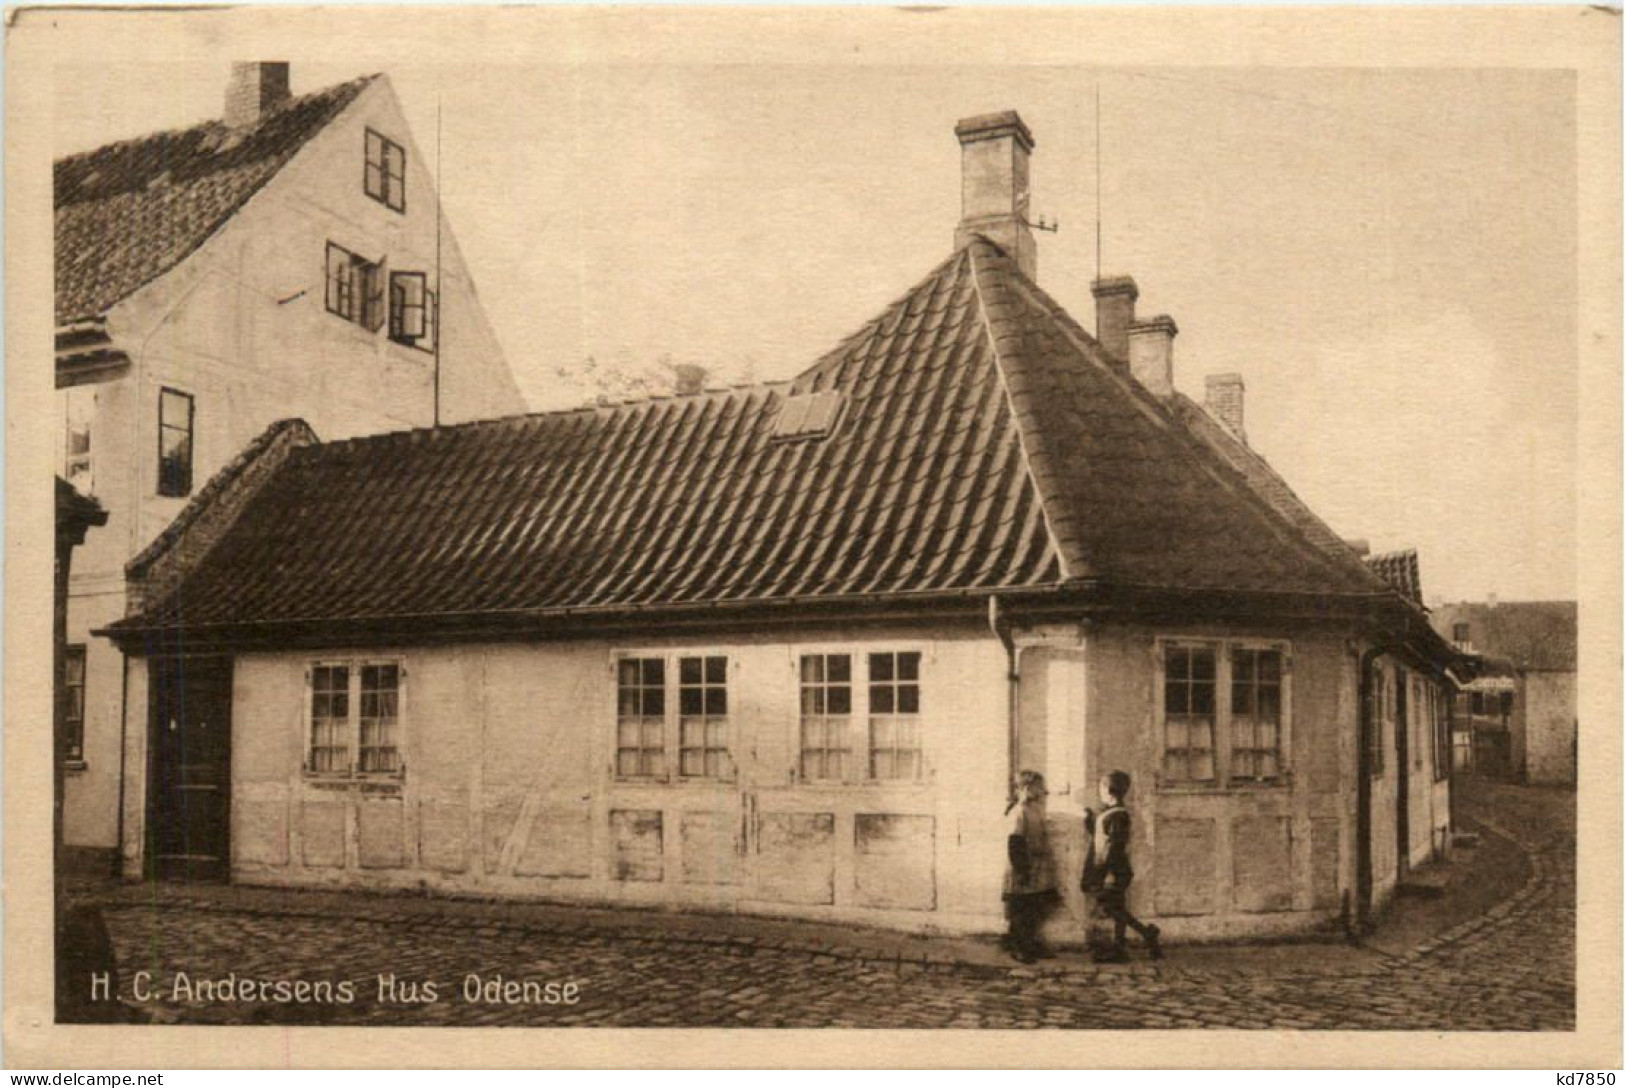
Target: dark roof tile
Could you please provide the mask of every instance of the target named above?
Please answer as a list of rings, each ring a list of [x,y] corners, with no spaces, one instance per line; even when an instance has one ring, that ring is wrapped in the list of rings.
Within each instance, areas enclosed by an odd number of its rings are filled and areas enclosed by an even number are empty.
[[[1418,555],[1414,549],[1398,551],[1368,556],[1364,558],[1365,565],[1389,586],[1418,605],[1423,604]]]
[[[789,383],[361,438],[298,449],[171,600],[120,626],[230,624],[742,602],[1058,586],[1079,575],[1163,587],[1371,593],[1375,583],[1360,565],[1322,551],[1164,408],[1115,371],[1089,339],[991,243],[978,241],[954,255],[875,319]],[[775,417],[789,395],[833,389],[846,401],[835,428],[823,439],[775,440]]]
[[[57,160],[53,172],[55,216],[55,314],[58,325],[98,315],[182,261],[206,241],[310,139],[350,103],[374,77],[368,76],[286,101],[252,127],[234,130],[219,120],[115,143]]]

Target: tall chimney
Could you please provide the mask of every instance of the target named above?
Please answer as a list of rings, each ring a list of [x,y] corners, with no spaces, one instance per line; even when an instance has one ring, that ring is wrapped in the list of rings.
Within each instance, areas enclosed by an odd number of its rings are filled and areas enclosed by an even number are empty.
[[[1244,428],[1244,410],[1245,388],[1242,374],[1228,373],[1208,375],[1205,379],[1205,411],[1218,421],[1243,445],[1247,444]]]
[[[962,217],[955,233],[955,248],[963,248],[974,235],[981,234],[1001,247],[1017,264],[1024,276],[1036,280],[1036,244],[1028,224],[1029,184],[1029,159],[1035,145],[1032,133],[1014,110],[961,119],[954,128],[962,149]]]
[[[289,63],[284,61],[262,61],[258,62],[234,62],[225,97],[224,121],[227,125],[234,128],[250,126],[256,123],[276,106],[290,97]]]
[[[1096,301],[1096,337],[1102,348],[1119,363],[1127,363],[1129,359],[1129,330],[1135,320],[1135,303],[1138,297],[1137,285],[1131,276],[1119,276],[1096,279],[1091,288]]]
[[[1178,332],[1177,325],[1169,315],[1158,315],[1143,321],[1138,321],[1128,326],[1128,356],[1131,373],[1145,388],[1160,398],[1167,399],[1173,394],[1173,341]]]

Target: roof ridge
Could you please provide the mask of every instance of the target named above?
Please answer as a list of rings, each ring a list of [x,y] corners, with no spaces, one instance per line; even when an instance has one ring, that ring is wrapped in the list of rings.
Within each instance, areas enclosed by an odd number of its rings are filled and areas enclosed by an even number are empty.
[[[229,128],[221,117],[211,117],[191,124],[151,130],[137,135],[112,140],[94,147],[69,153],[53,160],[52,167],[72,163],[125,146],[144,143],[161,137],[176,136],[211,127]],[[273,112],[280,112],[299,104],[355,86],[359,87],[381,77],[383,73],[375,72],[345,80],[284,99],[273,106]]]
[[[1059,526],[1053,511],[1056,495],[1051,480],[1056,471],[1046,448],[1036,448],[1037,436],[1029,437],[1030,433],[1041,429],[1030,426],[1031,409],[1025,384],[1018,390],[1008,370],[1006,358],[1019,350],[1019,334],[1012,334],[1007,327],[1014,323],[1008,300],[1001,297],[990,303],[982,283],[983,270],[977,260],[976,248],[990,247],[1001,258],[1008,259],[1001,249],[984,235],[976,234],[963,249],[977,306],[992,356],[993,367],[1010,412],[1025,470],[1032,483],[1046,531],[1054,545],[1063,580],[1087,576],[1091,569],[1079,542]],[[1000,282],[989,286],[1001,294],[1009,288]]]
[[[1346,556],[1333,555],[1320,546],[1260,492],[1239,468],[1223,457],[1214,457],[1210,444],[1194,433],[1171,404],[1155,397],[1105,359],[1097,356],[1098,343],[1085,335],[1082,344],[1074,340],[1082,331],[1060,303],[1020,271],[996,243],[977,234],[970,245],[980,244],[991,250],[999,264],[1002,277],[1001,288],[1018,294],[1052,320],[1070,342],[1074,351],[1121,390],[1137,410],[1172,441],[1187,448],[1201,472],[1260,513],[1280,541],[1297,546],[1308,557],[1330,570],[1341,569],[1371,582],[1374,588],[1388,588],[1359,561],[1350,548]],[[1080,561],[1072,570],[1077,573],[1089,568],[1080,544],[1074,547]],[[1036,470],[1043,473],[1048,467],[1048,450],[1035,451],[1041,460]],[[1279,476],[1257,453],[1246,451],[1278,480]],[[1194,404],[1176,390],[1175,398]],[[1305,505],[1293,492],[1292,498],[1300,507]],[[1022,421],[1021,432],[1028,430],[1026,422]]]
[[[1334,550],[1329,551],[1283,513],[1253,486],[1233,464],[1231,470],[1242,476],[1248,490],[1318,552],[1326,552],[1327,558],[1358,566],[1377,582],[1386,585],[1377,575],[1366,567],[1366,556],[1362,556],[1351,546],[1306,502],[1300,497],[1281,473],[1256,449],[1240,441],[1202,406],[1186,395],[1176,390],[1174,394],[1177,403],[1202,420],[1211,434],[1219,436],[1225,447],[1225,457],[1240,455],[1269,475],[1280,487],[1298,510],[1322,529]],[[1184,429],[1191,431],[1188,422]]]
[[[655,394],[608,403],[582,405],[566,408],[545,409],[427,426],[414,426],[317,443],[322,448],[351,444],[362,444],[417,435],[429,435],[576,416],[598,415],[607,416],[626,411],[667,404],[686,404],[712,400],[745,397],[787,389],[793,383],[788,378],[752,383],[742,383],[691,394]]]
[[[790,381],[799,381],[833,360],[843,358],[850,347],[871,334],[873,330],[883,326],[888,318],[899,308],[907,305],[914,297],[934,284],[940,277],[963,259],[965,249],[956,250],[947,258],[937,264],[920,280],[915,282],[905,291],[883,306],[877,315],[860,325],[857,329],[843,337],[831,348],[817,356],[814,362],[796,374]]]

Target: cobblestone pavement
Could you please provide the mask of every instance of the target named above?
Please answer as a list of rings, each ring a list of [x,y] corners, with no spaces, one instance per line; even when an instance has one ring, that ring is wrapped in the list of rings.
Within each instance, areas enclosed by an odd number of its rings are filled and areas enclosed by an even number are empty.
[[[553,921],[435,908],[400,909],[390,897],[271,892],[246,899],[218,893],[164,894],[161,907],[137,887],[111,892],[106,905],[126,996],[136,971],[151,971],[150,989],[168,996],[178,977],[351,980],[355,999],[347,1004],[159,1000],[148,1007],[158,1019],[202,1023],[378,1023],[414,1025],[509,1025],[1177,1028],[1181,1027],[1444,1030],[1560,1030],[1574,1027],[1574,794],[1564,791],[1481,785],[1461,791],[1462,815],[1522,862],[1511,870],[1526,877],[1491,905],[1441,929],[1397,952],[1328,945],[1171,951],[1168,961],[1097,967],[1073,956],[1024,969],[986,955],[977,963],[927,940],[864,945],[860,939],[812,938],[791,926],[752,936],[660,919],[620,930],[560,914]],[[578,984],[579,1001],[495,1001],[468,1001],[463,985],[470,974],[487,983],[528,979]],[[1464,882],[1506,880],[1487,850],[1481,863],[1458,862],[1458,879],[1444,898],[1470,893]],[[378,975],[393,973],[399,983],[433,981],[439,1000],[418,1005],[403,985],[392,1000],[380,1000]]]

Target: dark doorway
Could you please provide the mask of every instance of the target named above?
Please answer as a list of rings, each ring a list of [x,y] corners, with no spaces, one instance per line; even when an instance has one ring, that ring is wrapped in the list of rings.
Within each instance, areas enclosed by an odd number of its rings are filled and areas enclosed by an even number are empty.
[[[150,660],[150,779],[148,811],[148,874],[161,880],[225,881],[229,875],[230,845],[230,728],[232,659],[209,656]]]

